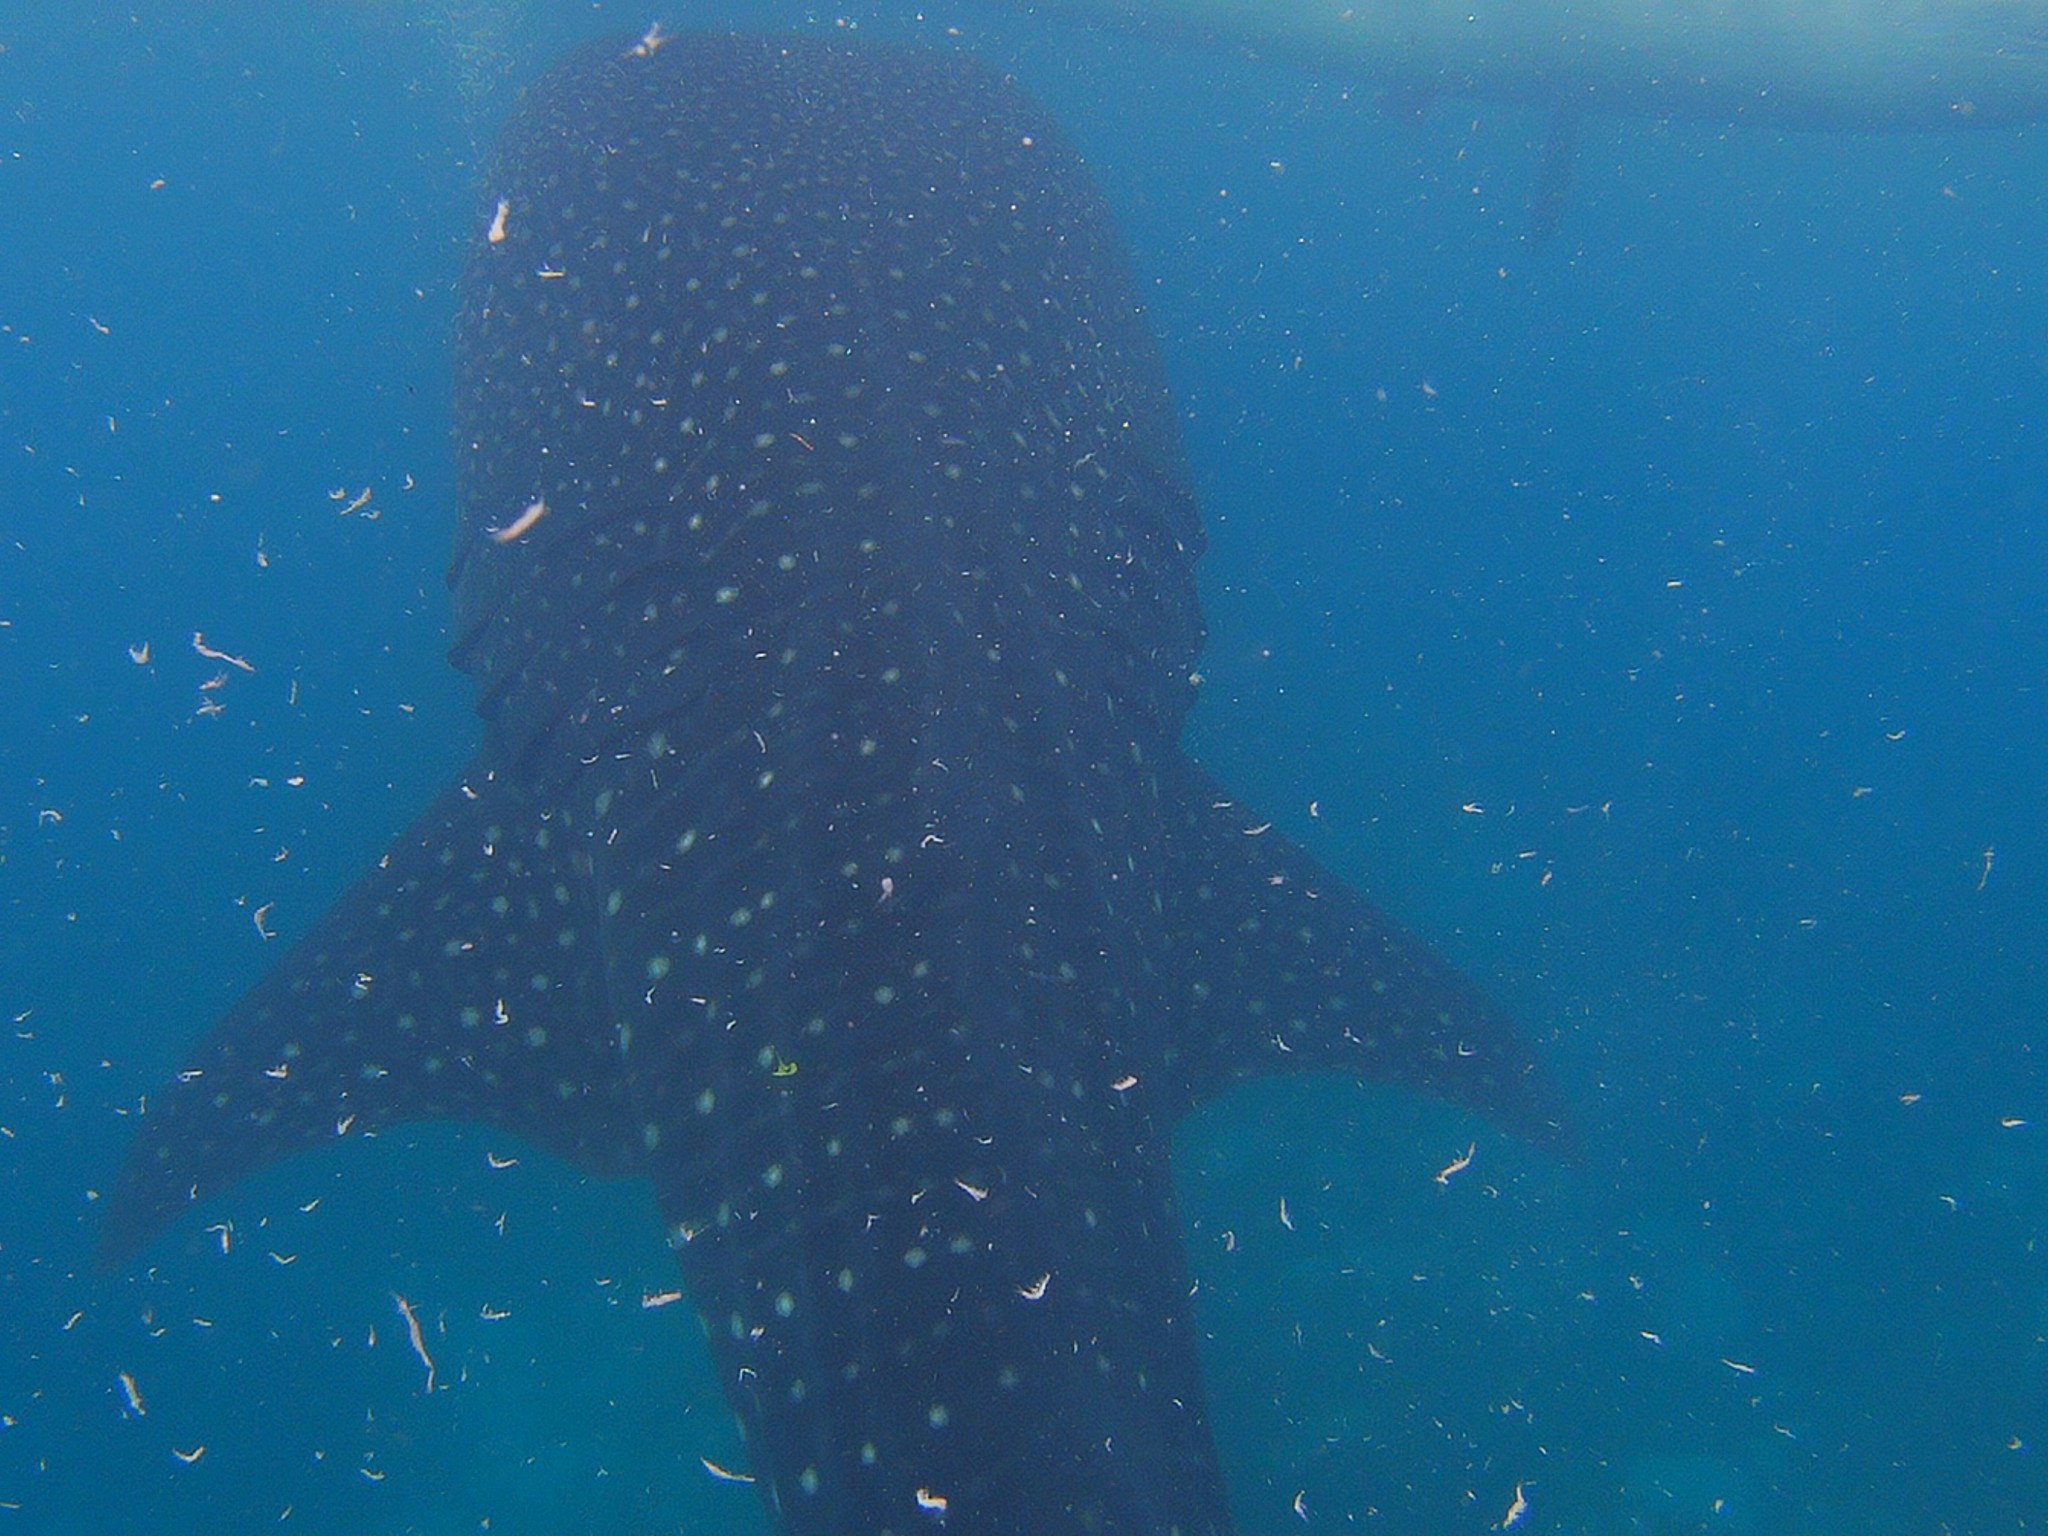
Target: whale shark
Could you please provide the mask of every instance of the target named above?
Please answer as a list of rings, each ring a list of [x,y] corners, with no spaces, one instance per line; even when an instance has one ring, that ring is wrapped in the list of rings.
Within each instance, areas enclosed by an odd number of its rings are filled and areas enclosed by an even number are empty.
[[[1048,0],[1053,9],[1274,59],[1417,105],[1442,96],[1515,102],[1559,114],[1588,111],[1823,130],[1903,131],[2005,126],[2048,119],[2048,0]]]
[[[1564,1146],[1564,1105],[1526,1036],[1470,982],[1207,776],[1179,746],[1204,630],[1193,577],[1203,537],[1165,378],[1106,205],[1045,111],[966,57],[825,38],[649,35],[577,53],[530,89],[490,159],[456,307],[454,661],[473,681],[484,741],[466,770],[199,1044],[141,1118],[106,1204],[100,1254],[116,1266],[240,1178],[300,1151],[414,1120],[488,1123],[595,1175],[645,1180],[707,1340],[772,1521],[794,1536],[1229,1532],[1232,1523],[1207,1419],[1168,1156],[1174,1125],[1254,1074],[1332,1072],[1434,1095],[1538,1146]]]

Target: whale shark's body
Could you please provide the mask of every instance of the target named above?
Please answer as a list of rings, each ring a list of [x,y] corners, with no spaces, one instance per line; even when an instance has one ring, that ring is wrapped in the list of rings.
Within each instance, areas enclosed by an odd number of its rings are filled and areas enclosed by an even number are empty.
[[[215,1031],[145,1117],[107,1214],[104,1253],[125,1259],[195,1202],[292,1151],[404,1119],[490,1121],[595,1172],[649,1179],[771,1510],[791,1533],[1220,1533],[1230,1524],[1207,1427],[1169,1180],[1168,1133],[1189,1107],[1256,1071],[1331,1070],[1419,1087],[1543,1140],[1557,1111],[1527,1048],[1465,981],[1213,786],[1176,746],[1202,630],[1192,576],[1201,536],[1160,371],[1105,211],[1077,161],[1034,105],[964,60],[810,39],[695,38],[583,53],[534,89],[500,146],[461,293],[456,391],[461,496],[454,659],[474,677],[487,740],[475,764]]]
[[[1472,96],[1565,111],[1594,110],[1655,117],[1754,122],[1781,127],[1862,130],[1916,130],[2005,125],[2048,119],[2048,0],[1053,0],[1059,8],[1275,57],[1415,103],[1439,96]]]

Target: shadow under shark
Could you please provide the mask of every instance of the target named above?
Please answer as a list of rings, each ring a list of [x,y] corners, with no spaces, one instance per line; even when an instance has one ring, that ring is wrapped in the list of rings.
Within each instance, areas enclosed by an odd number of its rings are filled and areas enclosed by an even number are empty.
[[[965,59],[807,38],[698,37],[583,52],[535,86],[498,148],[459,301],[455,662],[473,676],[487,742],[467,772],[219,1025],[145,1116],[107,1208],[101,1256],[120,1263],[197,1202],[292,1152],[399,1121],[458,1118],[498,1125],[594,1173],[649,1179],[773,1517],[791,1533],[1224,1533],[1231,1523],[1206,1420],[1169,1173],[1169,1132],[1190,1108],[1255,1072],[1331,1071],[1423,1089],[1542,1143],[1559,1137],[1557,1100],[1525,1044],[1455,971],[1223,794],[1177,747],[1202,631],[1192,572],[1202,540],[1161,371],[1103,202],[1040,108]]]

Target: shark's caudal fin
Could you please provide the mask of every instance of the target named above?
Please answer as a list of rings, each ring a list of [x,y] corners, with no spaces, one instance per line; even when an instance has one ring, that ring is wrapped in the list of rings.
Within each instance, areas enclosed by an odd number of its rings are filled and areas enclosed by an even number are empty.
[[[1270,1073],[1326,1072],[1414,1088],[1476,1113],[1540,1146],[1562,1151],[1571,1143],[1562,1100],[1524,1036],[1467,978],[1269,826],[1256,822],[1224,789],[1191,763],[1179,759],[1165,776],[1176,879],[1165,888],[1167,930],[1176,936],[1176,974],[1184,979],[1174,1038],[1190,1102],[1198,1104],[1236,1083]]]
[[[152,1098],[106,1212],[98,1254],[107,1265],[124,1261],[194,1202],[293,1152],[397,1122],[439,1119],[493,1122],[592,1172],[631,1172],[632,1149],[583,1136],[591,1127],[628,1122],[624,1114],[564,1114],[564,1100],[606,1095],[618,1078],[604,1063],[606,1006],[601,969],[589,960],[595,924],[563,817],[543,821],[482,763],[445,793],[190,1054],[177,1078]]]

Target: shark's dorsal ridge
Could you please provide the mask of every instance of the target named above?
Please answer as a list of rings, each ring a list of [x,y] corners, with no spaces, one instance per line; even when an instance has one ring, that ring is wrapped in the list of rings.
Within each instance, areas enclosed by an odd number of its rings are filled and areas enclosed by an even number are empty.
[[[123,1254],[224,1181],[359,1121],[457,1115],[499,1123],[593,1170],[648,1176],[770,1508],[788,1532],[861,1536],[952,1528],[989,1536],[1228,1532],[1231,1523],[1205,1418],[1167,1155],[1174,1120],[1249,1071],[1310,1065],[1404,1082],[1542,1137],[1557,1111],[1526,1046],[1456,973],[1277,838],[1252,840],[1177,745],[1202,630],[1192,571],[1202,542],[1170,402],[1106,208],[1042,110],[966,58],[816,38],[659,37],[585,52],[534,89],[493,160],[458,320],[456,661],[475,678],[486,756],[224,1023],[143,1123],[109,1213],[109,1250]]]

